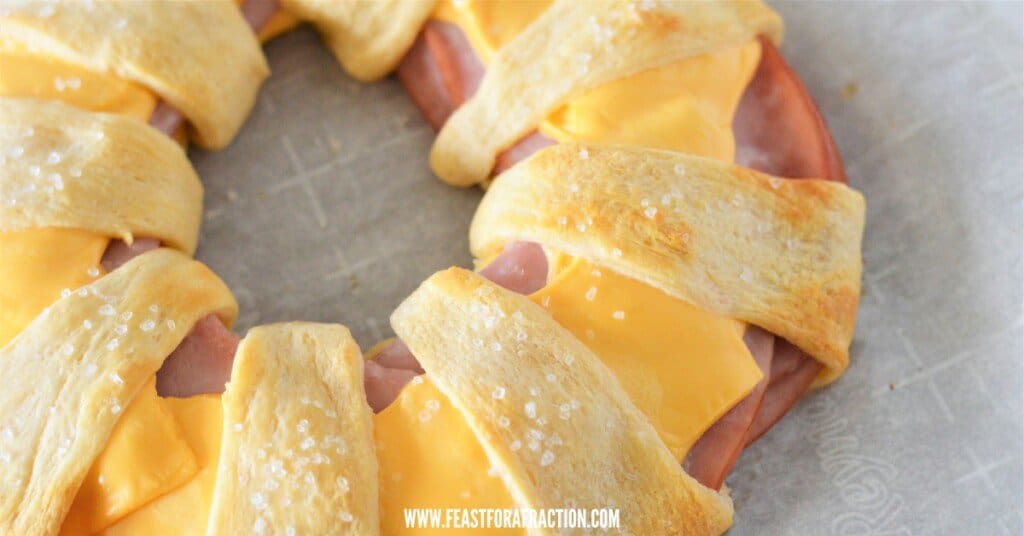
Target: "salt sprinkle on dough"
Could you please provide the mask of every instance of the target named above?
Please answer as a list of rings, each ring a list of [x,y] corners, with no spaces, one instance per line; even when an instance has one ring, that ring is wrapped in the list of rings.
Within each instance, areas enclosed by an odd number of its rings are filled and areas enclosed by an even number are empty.
[[[507,243],[529,240],[609,268],[718,315],[739,319],[785,338],[825,365],[816,385],[832,381],[847,368],[860,291],[861,253],[865,205],[863,195],[842,184],[823,180],[783,180],[720,161],[661,150],[636,147],[566,143],[544,149],[502,174],[492,185],[477,209],[470,230],[471,251],[477,259],[493,259]],[[651,217],[641,201],[666,198],[671,202]],[[573,222],[586,222],[586,232],[573,232]],[[587,147],[589,158],[579,159],[581,147]]]
[[[420,362],[429,377],[462,414],[481,443],[492,466],[497,468],[519,508],[621,508],[623,532],[638,534],[721,534],[731,524],[733,508],[729,496],[703,486],[684,472],[643,415],[629,399],[613,375],[594,354],[527,297],[508,291],[465,269],[453,268],[434,274],[400,305],[391,318],[392,326]],[[529,338],[516,337],[519,332],[530,332]],[[482,349],[471,343],[481,339]]]
[[[371,413],[363,387],[363,358],[360,350],[347,329],[340,325],[305,323],[285,323],[253,328],[241,343],[235,357],[231,379],[223,398],[224,426],[221,454],[208,534],[340,534],[363,535],[379,534],[377,461],[373,443]]]
[[[0,351],[0,435],[17,439],[0,441],[0,534],[56,534],[83,478],[102,449],[122,412],[199,319],[216,313],[227,326],[233,323],[238,308],[227,287],[207,267],[172,249],[159,249],[137,257],[110,274],[54,303]],[[176,328],[145,331],[134,327],[121,334],[116,330],[126,316],[164,320]],[[149,311],[150,304],[159,303],[159,314]]]

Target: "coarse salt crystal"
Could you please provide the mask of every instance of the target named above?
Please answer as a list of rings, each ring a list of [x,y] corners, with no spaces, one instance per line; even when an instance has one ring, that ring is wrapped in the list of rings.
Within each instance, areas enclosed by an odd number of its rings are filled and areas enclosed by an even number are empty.
[[[532,419],[536,418],[537,412],[536,403],[533,401],[528,401],[524,406],[524,410],[527,416]]]

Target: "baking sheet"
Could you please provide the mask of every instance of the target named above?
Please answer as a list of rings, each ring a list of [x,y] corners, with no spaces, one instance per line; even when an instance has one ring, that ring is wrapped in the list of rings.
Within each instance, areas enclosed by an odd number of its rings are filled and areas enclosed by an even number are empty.
[[[1022,250],[1024,158],[1021,3],[778,3],[788,29],[783,50],[821,105],[845,159],[851,183],[868,197],[864,289],[849,372],[838,383],[811,396],[743,456],[729,481],[738,510],[733,534],[1024,534],[1022,372]],[[240,331],[261,323],[300,319],[348,324],[364,349],[389,334],[388,313],[432,271],[454,264],[470,266],[466,232],[481,191],[447,188],[432,177],[425,160],[433,134],[394,79],[366,86],[347,79],[310,29],[300,29],[267,45],[273,72],[242,135],[227,151],[192,154],[207,187],[205,224],[198,255],[228,282],[241,304]]]

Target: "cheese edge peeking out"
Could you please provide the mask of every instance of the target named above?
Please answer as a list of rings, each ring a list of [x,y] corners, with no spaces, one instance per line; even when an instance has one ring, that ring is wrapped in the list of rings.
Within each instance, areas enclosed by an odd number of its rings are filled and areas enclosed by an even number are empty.
[[[216,477],[221,444],[223,415],[220,395],[207,394],[183,398],[168,398],[163,400],[181,427],[184,439],[195,455],[198,471],[192,478],[179,487],[141,507],[100,533],[105,536],[128,536],[142,534],[149,536],[188,536],[206,533],[207,523]]]
[[[142,85],[119,77],[114,74],[93,71],[30,49],[11,38],[0,38],[0,64],[3,68],[0,72],[0,97],[31,98],[62,101],[68,104],[91,111],[113,113],[148,122],[160,99],[154,92]],[[261,42],[265,42],[297,26],[299,21],[283,11],[277,11],[257,34]],[[179,130],[175,138],[184,145],[186,133]],[[239,5],[245,0],[235,0]]]
[[[529,297],[547,310],[557,321],[591,349],[614,373],[632,400],[647,417],[675,457],[681,461],[695,441],[726,412],[751,392],[763,375],[743,341],[744,323],[703,311],[640,282],[577,258],[555,254],[551,264],[559,270],[545,287]]]
[[[60,534],[67,536],[93,534],[107,527],[153,500],[173,490],[195,476],[198,470],[197,460],[168,404],[157,395],[153,377],[127,407],[114,429],[106,446],[93,463],[64,521]]]
[[[91,71],[41,53],[30,51],[24,46],[10,39],[1,39],[0,44],[0,63],[4,66],[0,74],[0,97],[27,97],[50,100],[59,100],[71,105],[92,111],[115,113],[135,118],[147,123],[157,103],[157,97],[143,86],[112,75]]]
[[[732,162],[735,156],[735,142],[731,125],[741,96],[752,78],[760,60],[761,44],[754,40],[744,44],[732,46],[620,79],[585,93],[553,112],[538,128],[544,135],[559,141],[585,141],[603,143],[623,143],[685,152]],[[496,2],[478,2],[470,0],[456,5],[449,0],[441,0],[432,17],[456,25],[462,29],[473,49],[486,65],[500,46],[512,38],[551,3],[546,1]]]
[[[379,467],[382,534],[388,534],[406,530],[403,508],[514,508],[515,504],[501,477],[494,472],[483,448],[462,415],[426,376],[419,376],[404,387],[399,396],[392,404],[374,416],[374,431]],[[414,534],[449,533],[442,529],[417,529]],[[473,532],[510,534],[510,531],[477,529]]]
[[[100,261],[110,241],[109,237],[91,231],[57,228],[45,228],[19,231],[0,232],[0,347],[6,344],[25,328],[44,309],[60,298],[65,289],[73,290],[90,283],[104,274]]]

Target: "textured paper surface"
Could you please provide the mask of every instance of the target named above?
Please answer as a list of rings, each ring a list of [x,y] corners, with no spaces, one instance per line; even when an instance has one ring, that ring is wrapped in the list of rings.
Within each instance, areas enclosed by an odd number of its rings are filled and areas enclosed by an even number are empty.
[[[1022,378],[1022,250],[1024,159],[1022,155],[1022,3],[775,4],[788,24],[783,50],[823,109],[845,159],[851,182],[868,198],[864,290],[849,372],[836,384],[805,399],[784,421],[744,454],[729,481],[738,508],[733,534],[1021,534],[1024,530]],[[447,187],[431,177],[426,160],[433,134],[394,79],[366,86],[346,77],[312,31],[304,28],[267,45],[273,72],[237,142],[223,153],[192,154],[207,188],[205,221],[198,255],[229,283],[241,305],[239,329],[284,319],[345,322],[364,348],[390,334],[386,319],[394,307],[430,273],[453,264],[469,266],[466,229],[481,192]]]

